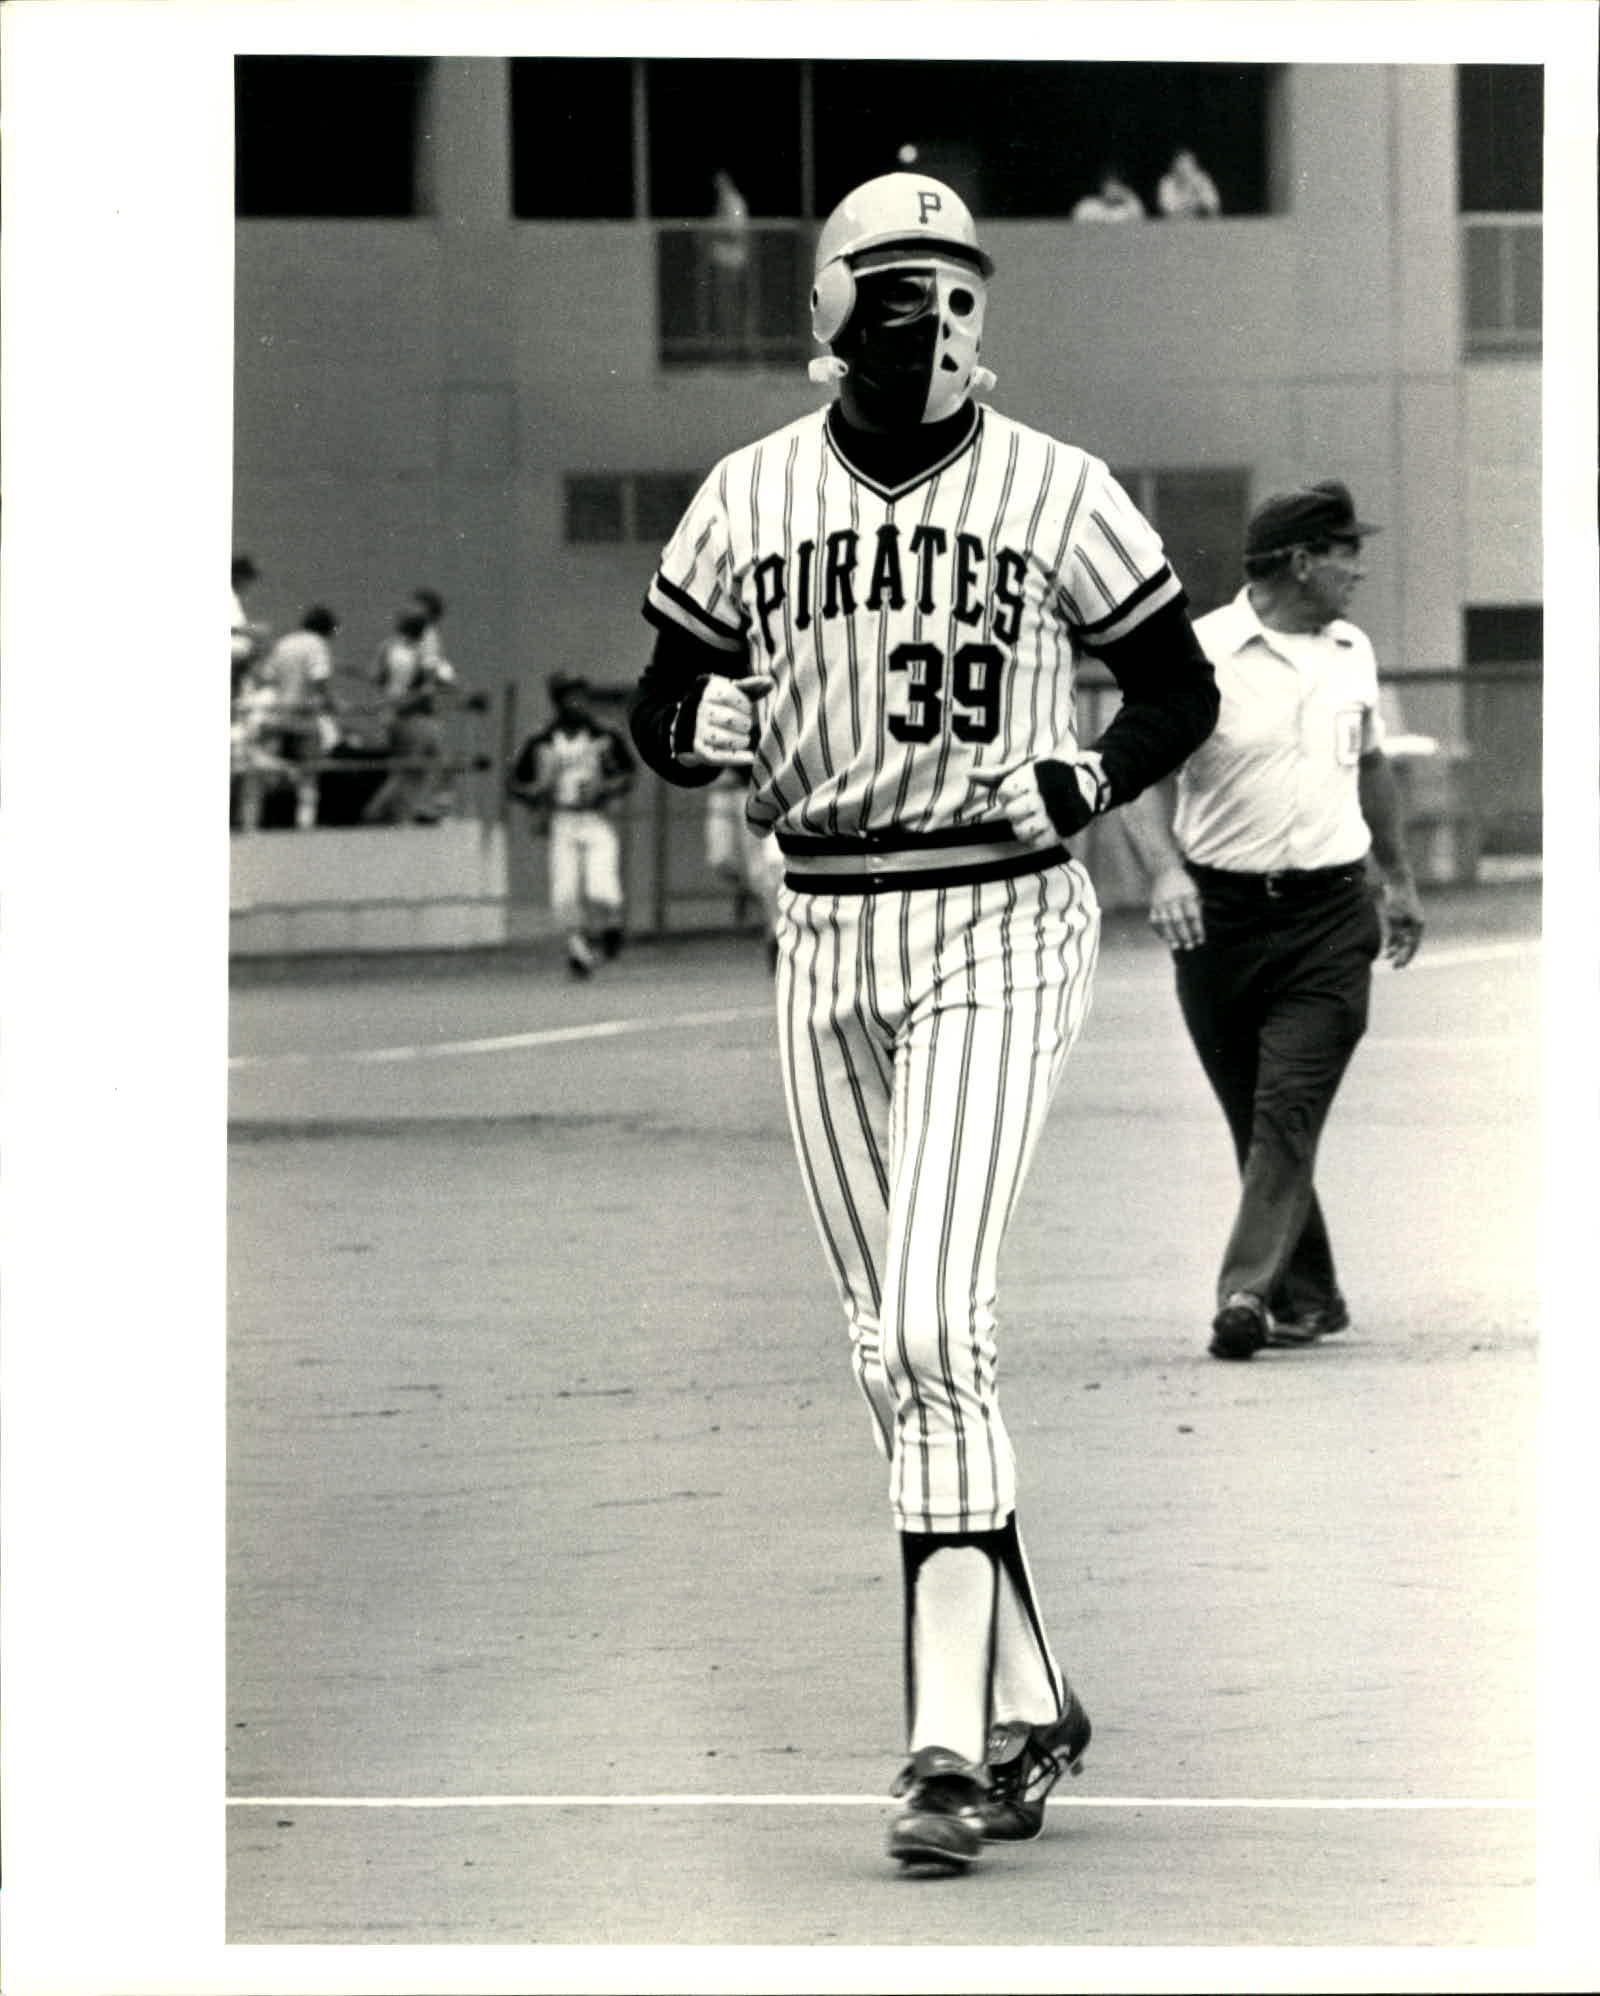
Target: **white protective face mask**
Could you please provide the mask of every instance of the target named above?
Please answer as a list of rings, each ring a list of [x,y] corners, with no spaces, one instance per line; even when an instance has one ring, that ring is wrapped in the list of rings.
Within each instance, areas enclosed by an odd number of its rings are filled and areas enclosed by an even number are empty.
[[[980,386],[992,385],[993,375],[977,366],[987,300],[987,282],[978,274],[946,265],[935,266],[939,331],[931,370],[928,404],[922,421],[933,424],[949,416]]]
[[[909,326],[935,314],[937,322],[929,360],[925,395],[918,419],[923,423],[937,423],[956,412],[969,395],[993,387],[995,376],[977,363],[988,296],[984,276],[963,265],[920,257],[876,266],[874,273],[903,270],[906,281],[904,313],[891,315],[883,322],[891,331],[896,322]],[[847,333],[856,302],[854,273],[839,264],[825,274],[827,282],[818,284],[826,311],[817,313],[819,337],[825,324],[834,340]],[[849,372],[849,361],[836,354],[811,363],[811,379],[823,382],[836,381]]]

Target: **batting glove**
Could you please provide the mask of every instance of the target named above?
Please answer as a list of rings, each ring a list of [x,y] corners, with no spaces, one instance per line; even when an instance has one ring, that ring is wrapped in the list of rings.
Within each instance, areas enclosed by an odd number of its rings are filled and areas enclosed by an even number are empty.
[[[1110,805],[1110,786],[1097,751],[1084,751],[1067,758],[1046,758],[1005,772],[973,771],[968,779],[975,784],[992,787],[1020,843],[1043,848],[1071,837]]]
[[[757,731],[756,703],[775,686],[772,678],[758,675],[733,680],[719,675],[702,680],[693,710],[692,729],[687,746],[678,750],[678,759],[693,767],[750,768]],[[687,715],[681,715],[677,733],[689,732]]]

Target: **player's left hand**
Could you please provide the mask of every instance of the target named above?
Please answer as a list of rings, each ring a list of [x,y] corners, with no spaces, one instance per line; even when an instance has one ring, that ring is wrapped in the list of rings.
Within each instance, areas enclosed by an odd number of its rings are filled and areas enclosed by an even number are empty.
[[[1384,890],[1382,912],[1385,936],[1382,954],[1396,969],[1404,967],[1414,958],[1421,941],[1424,925],[1422,909],[1414,882],[1409,879],[1387,881]]]
[[[967,779],[975,785],[992,788],[1020,842],[1043,848],[1072,836],[1107,806],[1108,788],[1098,754],[1086,750],[1068,758],[1046,758],[1005,770],[973,770]]]
[[[969,773],[968,781],[975,786],[990,789],[1009,820],[1016,838],[1025,845],[1043,847],[1058,843],[1060,836],[1051,819],[1039,787],[1034,764],[1026,763],[1009,770],[977,769]]]

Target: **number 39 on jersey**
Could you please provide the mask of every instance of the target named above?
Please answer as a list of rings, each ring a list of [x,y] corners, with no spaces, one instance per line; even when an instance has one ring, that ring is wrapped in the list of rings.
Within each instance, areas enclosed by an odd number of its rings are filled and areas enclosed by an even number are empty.
[[[1084,651],[1117,640],[1181,593],[1157,537],[1101,461],[987,408],[973,408],[970,428],[944,459],[899,489],[877,483],[846,457],[824,410],[725,457],[709,474],[666,548],[648,596],[652,612],[727,655],[730,673],[765,672],[776,682],[761,709],[749,814],[753,822],[795,832],[927,831],[993,816],[993,801],[967,781],[971,769],[1073,752],[1073,671]]]

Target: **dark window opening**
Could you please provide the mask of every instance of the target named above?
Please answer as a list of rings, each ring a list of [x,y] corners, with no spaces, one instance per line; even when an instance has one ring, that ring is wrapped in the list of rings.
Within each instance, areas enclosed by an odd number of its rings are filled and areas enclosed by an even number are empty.
[[[1544,109],[1543,70],[1537,65],[1462,65],[1457,72],[1458,161],[1458,206],[1465,213],[1528,213],[1541,211]]]
[[[701,483],[701,474],[695,473],[636,474],[633,480],[635,502],[634,539],[664,544],[671,536]]]
[[[565,481],[565,538],[568,543],[649,543],[659,548],[669,539],[699,486],[704,473],[694,472],[642,472],[618,474],[567,474]]]
[[[1464,615],[1465,660],[1468,669],[1507,665],[1543,665],[1543,605],[1467,606]]]
[[[729,176],[751,216],[795,218],[802,212],[801,131],[801,64],[791,60],[677,60],[651,61],[647,66],[650,213],[659,218],[686,219],[712,216],[718,203],[714,177],[720,170]]]
[[[404,218],[416,214],[418,135],[428,60],[408,57],[240,56],[235,60],[235,198],[237,215],[247,218]]]
[[[1250,491],[1250,474],[1242,468],[1116,471],[1117,479],[1160,535],[1169,561],[1185,589],[1190,617],[1198,617],[1232,599],[1242,585],[1241,562]]]
[[[518,58],[510,62],[512,213],[518,219],[631,219],[635,208],[632,90],[633,63],[627,59]]]
[[[815,64],[816,200],[823,214],[859,181],[913,162],[953,184],[981,218],[1068,216],[1078,199],[1096,188],[1103,168],[1114,165],[1155,216],[1158,184],[1178,148],[1191,149],[1218,188],[1223,215],[1268,212],[1268,106],[1276,70],[1272,65],[1123,63],[832,61]]]
[[[618,479],[598,476],[570,475],[565,482],[565,538],[569,543],[618,542],[624,538],[622,482]]]
[[[1463,721],[1469,757],[1471,796],[1483,852],[1496,855],[1538,854],[1542,845],[1542,752],[1543,612],[1540,604],[1465,606],[1463,630],[1466,679]]]

